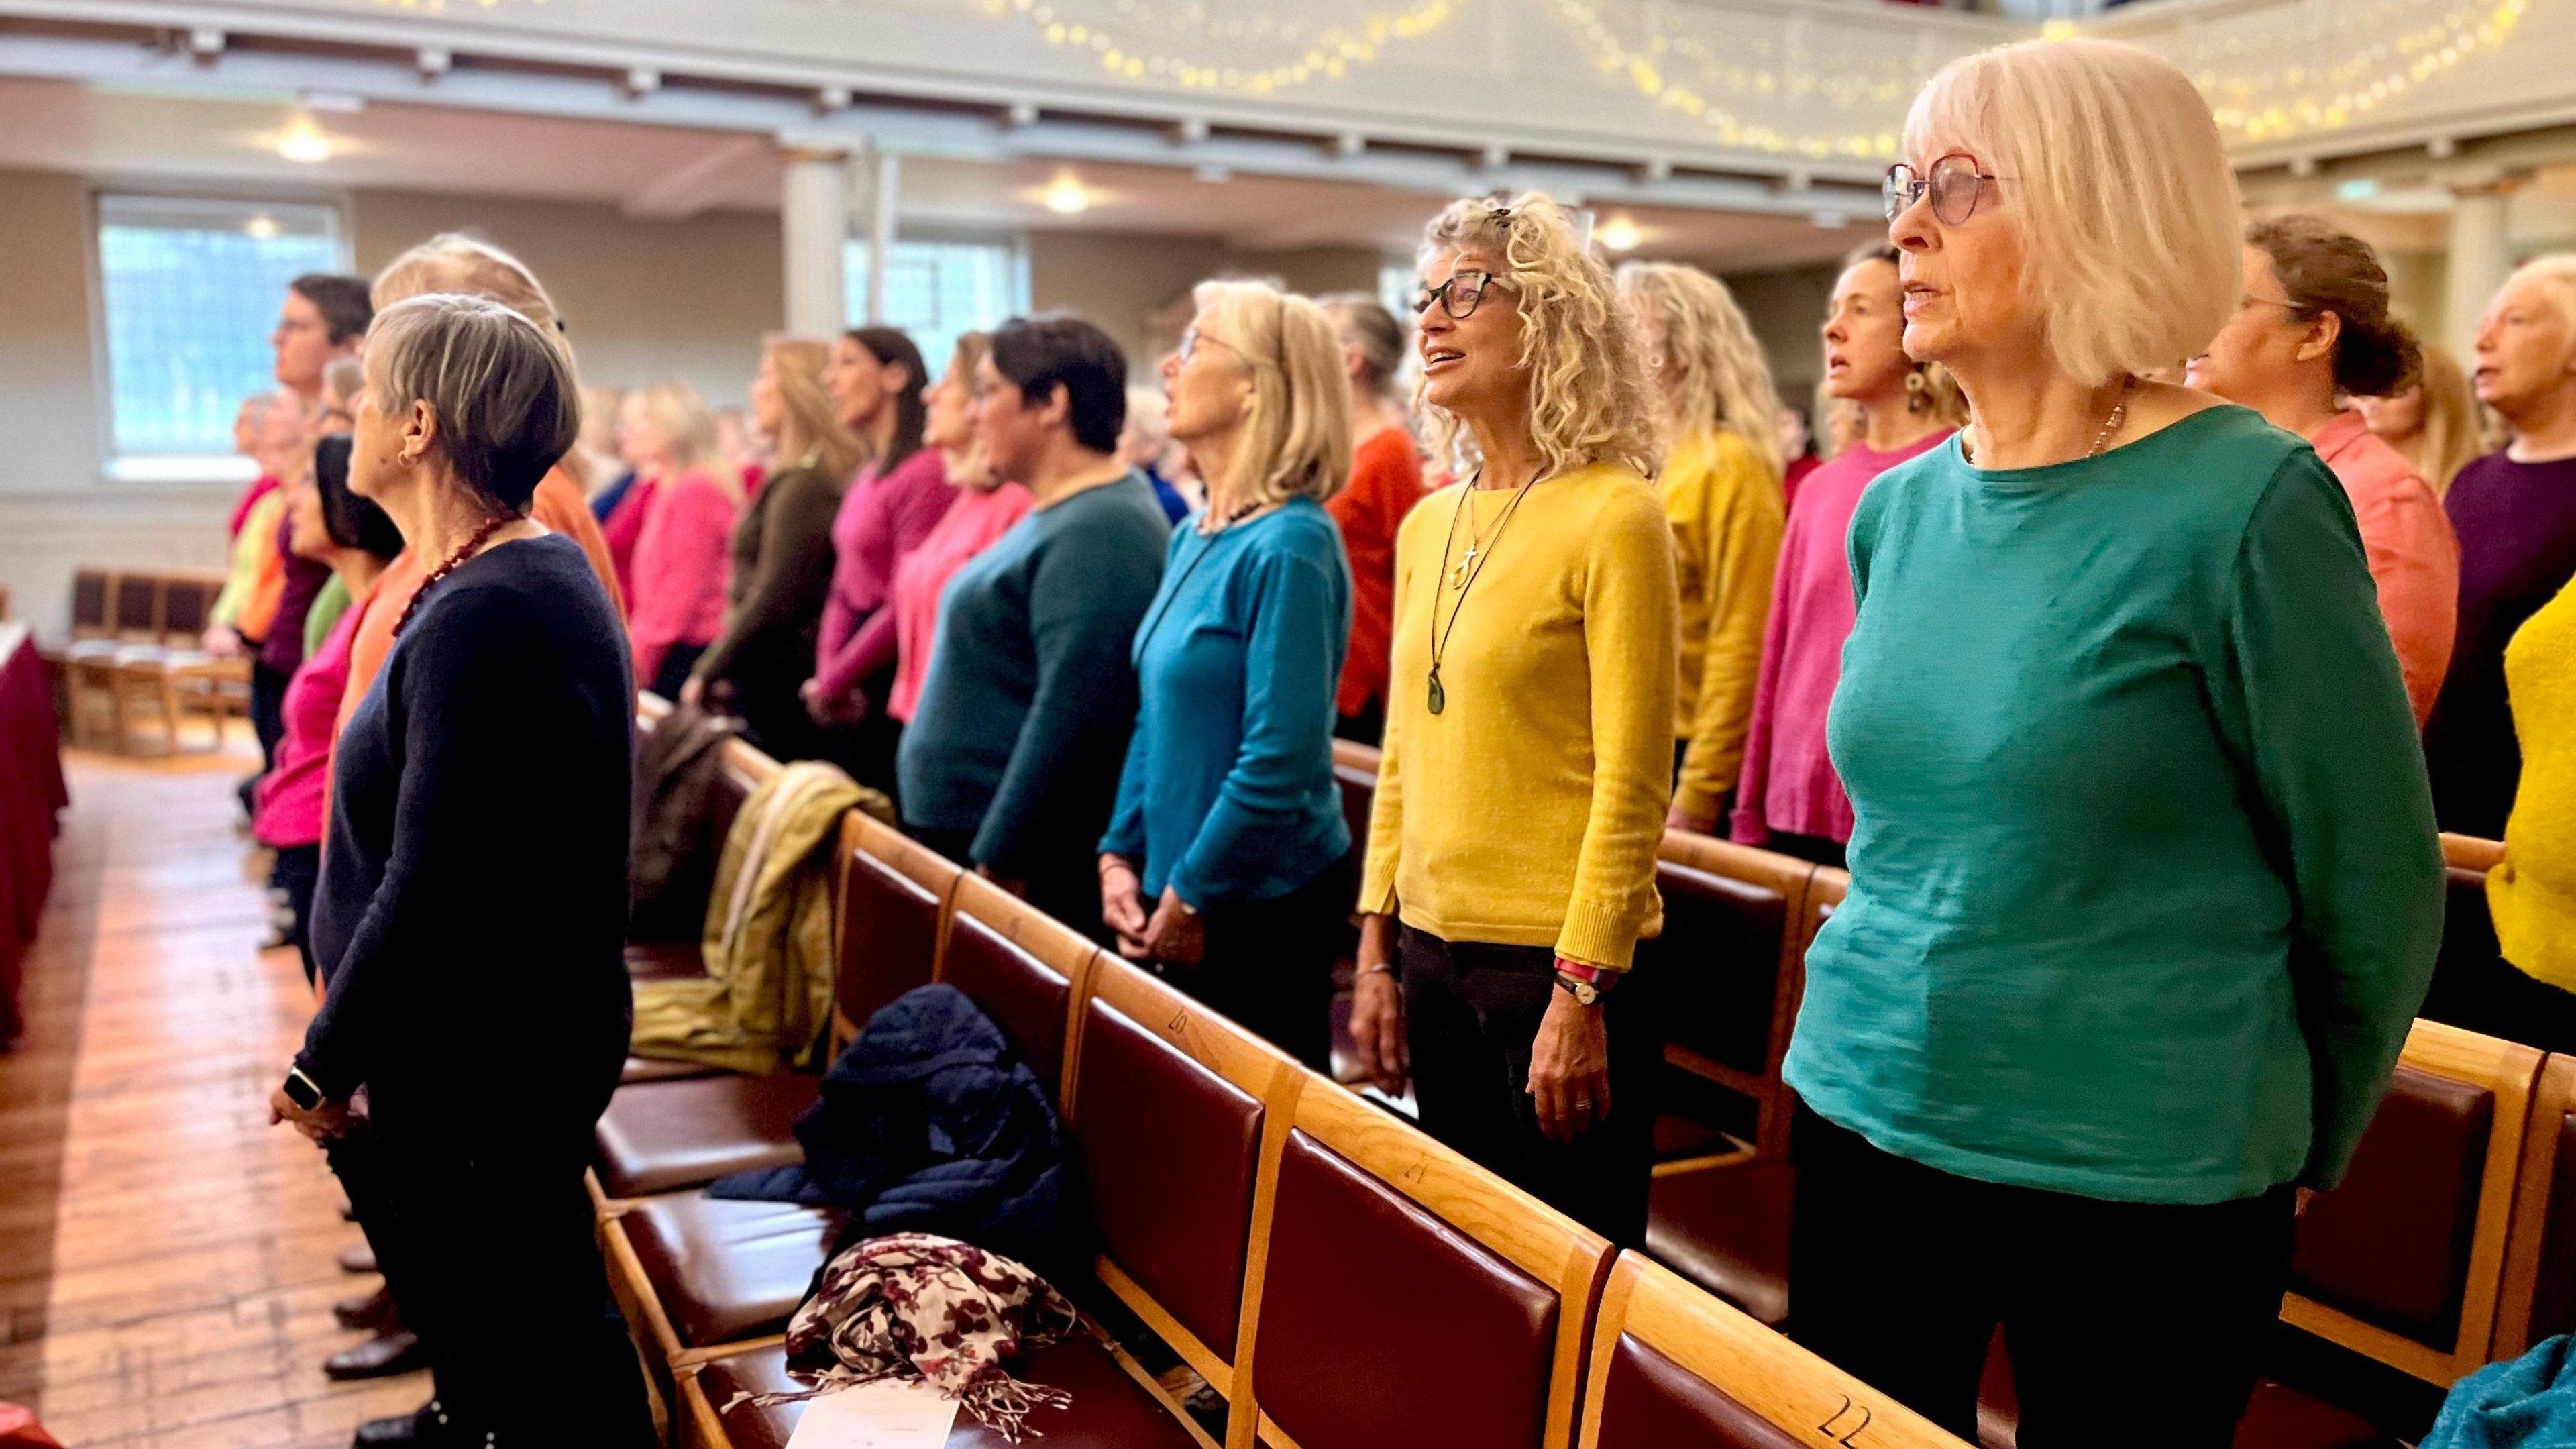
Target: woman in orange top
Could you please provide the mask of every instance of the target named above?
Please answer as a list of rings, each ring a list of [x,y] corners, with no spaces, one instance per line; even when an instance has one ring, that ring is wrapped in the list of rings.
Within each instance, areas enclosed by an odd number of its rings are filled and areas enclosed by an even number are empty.
[[[1324,505],[1341,530],[1353,578],[1351,635],[1336,697],[1337,735],[1375,746],[1382,733],[1389,676],[1397,528],[1425,492],[1420,454],[1393,382],[1406,344],[1405,328],[1377,301],[1361,293],[1342,293],[1317,299],[1340,336],[1349,380],[1355,448],[1349,482]]]
[[[461,235],[442,234],[403,253],[377,277],[372,293],[379,312],[406,298],[437,292],[476,295],[496,301],[531,319],[570,361],[562,323],[547,292],[523,263],[498,247]],[[535,489],[528,515],[551,531],[564,534],[578,543],[618,611],[623,612],[623,599],[608,546],[587,503],[587,458],[576,449],[548,472]],[[373,603],[352,641],[349,680],[338,714],[342,727],[368,690],[391,650],[395,623],[424,578],[426,567],[408,551],[393,561],[378,580]]]
[[[2387,275],[2367,244],[2311,216],[2290,216],[2254,225],[2243,248],[2244,292],[2233,318],[2189,366],[2187,382],[2259,412],[2274,426],[2307,439],[2341,482],[2354,510],[2372,576],[2419,727],[2429,716],[2451,659],[2460,587],[2459,549],[2441,502],[2406,457],[2368,431],[2361,413],[2341,406],[2343,397],[2384,395],[2407,386],[2420,370],[2419,343],[2390,313]]]

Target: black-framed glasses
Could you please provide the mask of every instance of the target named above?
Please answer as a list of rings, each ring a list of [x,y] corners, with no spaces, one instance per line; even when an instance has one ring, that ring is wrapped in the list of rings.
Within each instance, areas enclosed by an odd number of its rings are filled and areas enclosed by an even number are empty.
[[[1958,151],[1936,159],[1924,173],[1903,162],[1891,166],[1882,185],[1886,219],[1891,223],[1929,193],[1935,218],[1945,226],[1961,226],[1973,216],[1985,183],[2000,179],[1983,171],[1975,155]]]
[[[1500,288],[1508,290],[1510,284],[1492,273],[1477,271],[1460,271],[1436,286],[1423,286],[1417,294],[1413,309],[1416,315],[1423,315],[1436,301],[1451,320],[1465,320],[1474,314],[1489,289]]]

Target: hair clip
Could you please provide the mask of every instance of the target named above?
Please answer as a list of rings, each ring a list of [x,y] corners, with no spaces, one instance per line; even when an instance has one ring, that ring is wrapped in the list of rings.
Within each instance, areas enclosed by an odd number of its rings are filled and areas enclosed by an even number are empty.
[[[1512,219],[1512,209],[1507,206],[1498,206],[1491,209],[1489,213],[1489,221],[1499,225],[1508,226]]]

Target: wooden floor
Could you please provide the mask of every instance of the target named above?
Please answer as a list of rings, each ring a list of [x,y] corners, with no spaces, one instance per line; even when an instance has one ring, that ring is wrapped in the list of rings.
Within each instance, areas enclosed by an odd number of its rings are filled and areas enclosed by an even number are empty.
[[[259,861],[236,825],[232,786],[256,762],[235,730],[236,753],[143,763],[74,751],[65,760],[73,803],[56,846],[57,879],[26,972],[27,1037],[0,1060],[0,1399],[31,1405],[70,1449],[233,1449],[345,1445],[359,1420],[410,1411],[429,1395],[427,1375],[335,1386],[320,1371],[321,1359],[361,1338],[336,1326],[328,1305],[376,1285],[339,1272],[335,1255],[360,1241],[317,1151],[290,1130],[267,1125],[266,1099],[300,1037],[310,1004],[293,951],[258,952],[266,921]]]

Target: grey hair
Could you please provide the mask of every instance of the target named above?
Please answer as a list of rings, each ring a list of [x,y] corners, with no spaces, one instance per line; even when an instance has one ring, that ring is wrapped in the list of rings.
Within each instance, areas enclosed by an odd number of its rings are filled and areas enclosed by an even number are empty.
[[[396,303],[376,314],[366,350],[368,386],[378,410],[390,414],[424,404],[438,422],[434,443],[458,478],[494,510],[524,513],[537,485],[578,440],[580,413],[579,391],[565,355],[530,318],[494,300],[435,292]]]

